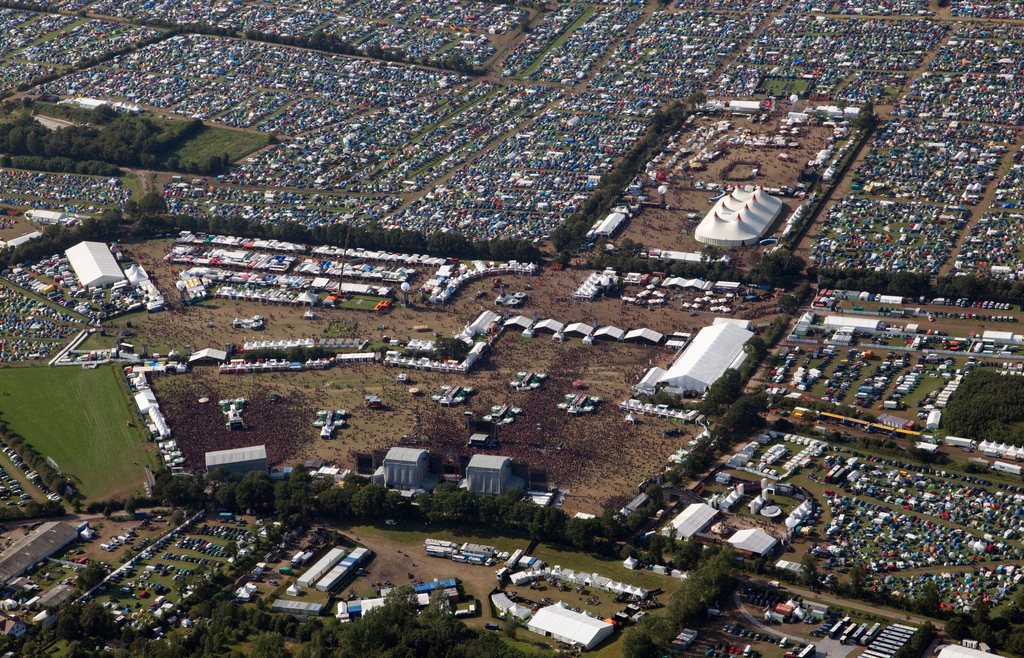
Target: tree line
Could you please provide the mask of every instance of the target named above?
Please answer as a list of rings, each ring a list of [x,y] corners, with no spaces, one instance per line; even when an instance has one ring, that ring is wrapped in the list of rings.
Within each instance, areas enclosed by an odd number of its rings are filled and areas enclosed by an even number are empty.
[[[311,227],[292,222],[269,224],[237,217],[201,217],[168,214],[165,201],[159,192],[150,191],[138,201],[130,200],[123,209],[108,209],[98,218],[90,218],[73,227],[51,226],[43,228],[41,237],[4,252],[3,260],[9,264],[34,261],[62,251],[82,240],[110,241],[115,239],[123,241],[140,240],[170,235],[183,230],[281,240],[306,244],[321,244],[407,253],[423,253],[438,256],[466,259],[482,259],[503,261],[538,262],[543,255],[536,245],[528,241],[507,239],[487,241],[473,241],[465,236],[439,231],[388,230],[376,225],[355,225],[343,223]]]
[[[950,434],[954,435],[1019,445],[1023,444],[1019,425],[1024,419],[1024,378],[1002,375],[989,369],[976,369],[963,379],[955,394],[951,397],[943,413],[943,425]]]
[[[820,286],[824,288],[864,291],[915,298],[924,297],[929,301],[937,297],[1004,302],[1024,305],[1024,281],[1011,281],[999,279],[981,278],[972,275],[964,276],[947,275],[934,278],[925,273],[880,271],[856,269],[822,268],[815,271]]]
[[[202,120],[156,122],[150,117],[121,114],[109,108],[94,110],[101,117],[107,113],[116,113],[113,118],[98,125],[73,125],[56,130],[50,130],[35,120],[28,111],[20,111],[8,121],[0,123],[0,150],[8,156],[7,166],[15,165],[15,157],[36,159],[19,161],[44,170],[115,175],[120,173],[117,167],[178,170],[184,165],[195,173],[210,175],[219,173],[230,164],[230,158],[225,154],[212,156],[202,163],[181,163],[174,153],[181,145],[205,129]]]

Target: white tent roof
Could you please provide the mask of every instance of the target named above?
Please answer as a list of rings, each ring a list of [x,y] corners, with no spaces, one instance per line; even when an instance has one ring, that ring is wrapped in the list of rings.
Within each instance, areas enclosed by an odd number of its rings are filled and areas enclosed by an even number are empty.
[[[727,541],[737,548],[758,555],[762,555],[770,551],[778,542],[775,537],[761,530],[753,528],[749,528],[738,531],[730,537]]]
[[[683,353],[664,375],[662,383],[674,388],[703,391],[710,387],[728,368],[738,366],[745,356],[744,345],[755,334],[734,324],[720,324],[702,328]]]
[[[669,523],[663,531],[666,535],[669,528],[675,528],[677,539],[688,539],[708,526],[717,514],[717,510],[706,503],[693,503],[686,508]]]
[[[584,647],[588,649],[593,648],[613,632],[613,625],[603,620],[570,610],[562,601],[553,605],[542,608],[533,616],[528,625],[531,631],[552,636]]]
[[[938,658],[994,658],[994,654],[977,649],[973,649],[958,645],[948,645],[941,648],[938,654]]]
[[[629,341],[634,341],[632,340],[647,342],[653,344],[658,344],[663,340],[664,336],[660,333],[647,328],[638,328],[625,333],[624,340]]]
[[[125,279],[124,275],[106,244],[98,242],[91,242],[85,241],[68,248],[65,253],[76,276],[84,287],[100,287],[110,285]]]
[[[602,327],[596,330],[594,334],[594,338],[609,338],[617,341],[622,340],[626,333],[621,329],[617,327],[609,325],[609,326]]]
[[[569,334],[577,334],[584,337],[593,333],[594,329],[592,326],[581,322],[574,322],[567,325],[564,330],[564,333]]]
[[[755,244],[780,214],[783,206],[782,201],[760,189],[750,190],[735,189],[730,193],[720,198],[704,218],[695,230],[696,241],[706,244],[720,246],[737,246]]]
[[[526,329],[533,325],[533,319],[523,315],[517,315],[505,321],[503,327],[517,326]]]
[[[550,318],[539,321],[534,327],[534,331],[551,331],[552,333],[556,333],[562,331],[564,327],[563,323],[562,323]]]
[[[227,357],[226,351],[213,348],[205,348],[190,355],[189,360],[190,363],[198,360],[209,359],[220,361],[225,361]]]

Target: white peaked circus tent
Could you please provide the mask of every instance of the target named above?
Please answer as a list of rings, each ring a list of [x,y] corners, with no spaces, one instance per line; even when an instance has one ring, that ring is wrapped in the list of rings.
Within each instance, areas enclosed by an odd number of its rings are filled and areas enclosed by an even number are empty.
[[[782,201],[759,188],[752,190],[736,189],[720,198],[696,228],[695,235],[696,240],[705,244],[717,246],[730,247],[756,244],[781,213],[783,206]]]

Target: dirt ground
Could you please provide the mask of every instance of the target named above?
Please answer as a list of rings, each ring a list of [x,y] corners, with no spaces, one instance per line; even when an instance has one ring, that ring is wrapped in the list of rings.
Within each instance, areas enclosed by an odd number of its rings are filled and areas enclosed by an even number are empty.
[[[516,422],[500,427],[497,454],[509,455],[529,468],[532,482],[567,489],[566,510],[596,512],[606,505],[619,506],[635,494],[636,486],[659,467],[697,431],[688,427],[684,437],[667,440],[660,433],[671,421],[645,418],[637,425],[627,425],[616,404],[632,396],[631,388],[650,365],[668,366],[675,352],[663,347],[608,343],[585,346],[578,337],[559,343],[542,334],[528,341],[517,330],[502,334],[485,363],[468,376],[411,372],[412,383],[398,384],[398,371],[375,364],[340,366],[324,372],[219,375],[214,367],[198,367],[189,375],[157,378],[154,386],[189,468],[201,468],[206,450],[266,444],[272,465],[292,464],[315,458],[355,469],[356,455],[386,451],[408,435],[440,457],[448,472],[459,472],[459,462],[470,457],[465,411],[480,419],[495,405],[506,404],[523,410]],[[151,315],[139,314],[105,324],[106,337],[90,340],[112,342],[118,331],[131,327],[139,333],[135,341],[155,354],[249,341],[321,337],[332,322],[345,321],[354,335],[375,343],[386,337],[404,339],[430,336],[413,328],[421,324],[442,335],[452,335],[485,310],[601,326],[611,324],[627,330],[646,326],[662,333],[695,332],[712,321],[714,313],[692,313],[681,305],[699,295],[693,292],[672,293],[666,305],[656,310],[609,298],[590,302],[573,301],[572,294],[589,274],[586,270],[545,271],[539,276],[505,278],[508,292],[524,291],[528,296],[524,307],[512,310],[496,306],[493,279],[482,280],[461,291],[447,307],[400,307],[384,316],[359,311],[318,309],[322,320],[303,320],[304,309],[216,299]],[[131,254],[143,263],[162,290],[171,291],[180,268],[162,260],[171,242],[167,240],[130,246]],[[604,401],[592,416],[573,417],[556,408],[577,380]],[[326,442],[311,424],[318,409],[343,409],[352,413],[347,426]],[[227,431],[217,400],[243,396],[250,404],[243,416],[249,428],[243,431]],[[475,387],[477,393],[462,407],[443,408],[429,398],[444,384]],[[773,300],[737,303],[735,316],[767,322],[775,310]],[[520,371],[547,372],[549,379],[539,391],[515,392],[508,385]],[[233,330],[231,320],[257,313],[267,318],[266,330]],[[366,393],[382,396],[386,409],[370,411],[362,404]],[[420,389],[420,395],[409,394],[410,386]],[[624,295],[640,291],[627,287]]]
[[[802,169],[824,147],[832,131],[830,127],[807,124],[791,128],[782,126],[782,114],[774,114],[761,124],[747,117],[704,117],[696,121],[674,140],[676,149],[666,165],[658,168],[666,177],[668,209],[648,208],[630,222],[619,239],[631,239],[651,247],[683,251],[701,251],[703,246],[693,238],[693,231],[712,205],[711,199],[719,194],[711,189],[719,185],[752,185],[783,188],[796,186]],[[727,140],[743,137],[756,138],[778,134],[786,137],[787,147],[741,145]],[[692,144],[691,140],[698,130],[712,126],[721,121],[730,123],[727,130],[709,141]],[[721,155],[697,168],[687,166],[701,146],[708,151],[721,151]],[[729,254],[736,264],[750,263],[755,250],[732,250]],[[783,198],[788,210],[783,211],[778,226],[799,204],[799,199]],[[755,168],[757,176],[749,176]]]
[[[487,452],[508,455],[529,466],[532,480],[570,491],[565,504],[566,511],[598,511],[605,503],[628,500],[637,486],[697,431],[687,426],[684,436],[666,440],[659,432],[672,426],[671,420],[645,418],[637,425],[626,424],[616,404],[631,395],[630,387],[641,374],[643,363],[669,356],[663,349],[621,344],[559,344],[543,338],[528,341],[513,335],[504,335],[489,362],[469,377],[416,372],[409,375],[423,394],[415,396],[394,380],[399,371],[378,365],[343,366],[324,372],[219,375],[214,368],[197,368],[188,376],[167,376],[154,379],[155,390],[189,467],[202,468],[204,451],[265,444],[271,464],[281,465],[318,457],[354,469],[356,454],[386,450],[417,431],[416,416],[420,419],[416,444],[440,456],[449,471],[457,471],[460,458],[471,456],[464,413],[473,410],[477,419],[489,413],[491,406],[504,404],[524,410],[516,421],[499,429],[500,447]],[[593,415],[573,417],[555,407],[580,379],[589,393],[605,400]],[[339,430],[332,441],[321,440],[312,424],[317,409],[346,409],[352,414],[345,429]],[[249,429],[238,431],[227,430],[217,400],[240,397],[248,399],[243,417]],[[429,397],[445,384],[475,387],[477,392],[464,406],[442,407]],[[522,367],[550,375],[539,391],[514,392],[508,384]],[[372,411],[361,404],[364,394],[380,394],[387,408]],[[202,396],[210,399],[205,405],[197,402]]]

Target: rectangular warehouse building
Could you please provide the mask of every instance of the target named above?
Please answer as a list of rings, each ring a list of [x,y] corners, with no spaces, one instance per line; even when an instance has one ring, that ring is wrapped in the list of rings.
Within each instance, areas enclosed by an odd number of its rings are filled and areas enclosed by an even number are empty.
[[[233,474],[242,475],[255,471],[269,472],[265,445],[250,447],[206,452],[205,457],[207,472],[211,473],[219,468]]]
[[[29,534],[16,541],[0,554],[0,584],[5,584],[21,575],[34,564],[50,557],[77,539],[79,532],[71,525],[61,521],[44,523]]]
[[[105,287],[126,280],[124,275],[107,245],[99,242],[83,241],[67,249],[65,253],[68,259],[69,263],[81,285],[87,288],[98,287]]]

